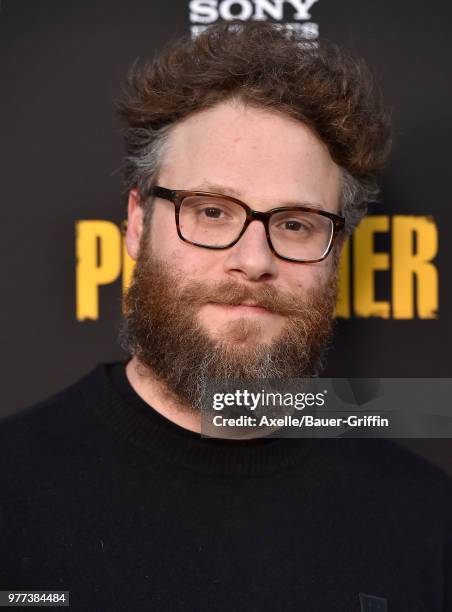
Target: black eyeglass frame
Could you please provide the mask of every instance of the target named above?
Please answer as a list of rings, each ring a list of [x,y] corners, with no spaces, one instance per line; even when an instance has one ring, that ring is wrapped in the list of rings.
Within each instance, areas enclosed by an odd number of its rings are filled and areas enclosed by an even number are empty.
[[[255,220],[261,221],[264,225],[267,241],[271,252],[277,257],[286,261],[297,263],[316,263],[322,261],[328,256],[339,233],[344,228],[345,222],[345,218],[334,213],[317,209],[301,204],[297,206],[283,207],[277,207],[265,212],[252,210],[247,204],[236,198],[220,193],[200,191],[176,190],[168,189],[157,185],[150,188],[146,194],[146,198],[153,196],[172,202],[175,207],[175,219],[178,236],[183,241],[198,247],[216,250],[223,250],[232,247],[238,242],[245,232],[250,223]],[[236,239],[227,245],[223,246],[213,246],[201,244],[191,241],[184,237],[181,232],[179,220],[180,209],[185,198],[194,196],[208,196],[219,197],[237,204],[245,210],[246,216],[242,230]],[[324,254],[321,258],[313,260],[302,260],[286,257],[279,254],[275,249],[272,243],[270,235],[269,222],[271,217],[275,212],[302,211],[317,214],[326,217],[332,221],[333,229],[329,244]]]

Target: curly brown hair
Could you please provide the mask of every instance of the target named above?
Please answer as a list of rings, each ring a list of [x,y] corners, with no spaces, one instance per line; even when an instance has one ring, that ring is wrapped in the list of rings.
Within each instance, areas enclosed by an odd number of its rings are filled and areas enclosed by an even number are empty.
[[[230,22],[211,25],[194,40],[187,36],[167,46],[151,60],[136,61],[129,73],[126,87],[121,98],[117,100],[118,113],[125,123],[125,152],[124,168],[126,189],[137,187],[142,195],[156,176],[168,135],[176,122],[194,112],[209,108],[227,99],[236,98],[249,105],[281,112],[308,125],[327,146],[333,159],[343,170],[341,209],[346,218],[346,232],[351,233],[367,210],[366,202],[377,201],[378,190],[376,178],[387,160],[391,148],[390,119],[375,81],[364,61],[354,59],[333,43],[323,40],[312,42],[302,38],[296,33],[269,22]]]

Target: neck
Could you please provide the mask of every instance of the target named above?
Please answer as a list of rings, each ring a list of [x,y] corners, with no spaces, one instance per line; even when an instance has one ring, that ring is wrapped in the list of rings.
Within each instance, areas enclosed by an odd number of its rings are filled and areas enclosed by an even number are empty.
[[[191,410],[186,406],[181,403],[170,393],[166,387],[157,377],[152,370],[144,367],[135,356],[128,363],[126,367],[126,375],[132,387],[141,398],[155,410],[163,416],[177,425],[194,432],[201,433],[201,415]]]

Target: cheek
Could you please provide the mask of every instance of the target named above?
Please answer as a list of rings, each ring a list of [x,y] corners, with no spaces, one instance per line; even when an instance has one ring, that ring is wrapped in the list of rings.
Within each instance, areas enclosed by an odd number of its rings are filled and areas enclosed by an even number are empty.
[[[218,253],[190,245],[179,238],[174,219],[155,211],[155,214],[151,222],[150,233],[150,248],[153,255],[158,259],[172,266],[185,278],[194,278],[199,277],[200,280],[213,270],[219,265],[217,260],[221,257]]]
[[[219,254],[208,250],[185,243],[179,239],[179,242],[171,252],[172,263],[183,275],[185,279],[191,279],[201,281],[213,281],[221,277],[221,262]]]
[[[155,203],[155,208],[153,212],[149,228],[150,242],[151,249],[154,255],[160,259],[166,261],[170,260],[173,252],[177,249],[180,240],[178,236],[174,216],[174,212],[169,209],[163,208],[159,205]]]
[[[326,259],[322,262],[318,262],[317,264],[289,264],[288,266],[284,265],[280,270],[280,279],[289,291],[295,288],[299,290],[307,290],[325,283],[325,281],[331,273],[331,268]]]

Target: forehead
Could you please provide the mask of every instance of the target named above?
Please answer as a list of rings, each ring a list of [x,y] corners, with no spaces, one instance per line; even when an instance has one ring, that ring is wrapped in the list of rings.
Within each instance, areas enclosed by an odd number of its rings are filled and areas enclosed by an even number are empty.
[[[207,189],[212,185],[223,186],[222,190],[245,200],[258,209],[267,209],[288,201],[310,202],[328,210],[337,211],[340,185],[340,169],[332,159],[326,146],[306,125],[281,113],[248,106],[230,101],[192,115],[175,125],[170,134],[159,177],[159,184],[172,189]]]

